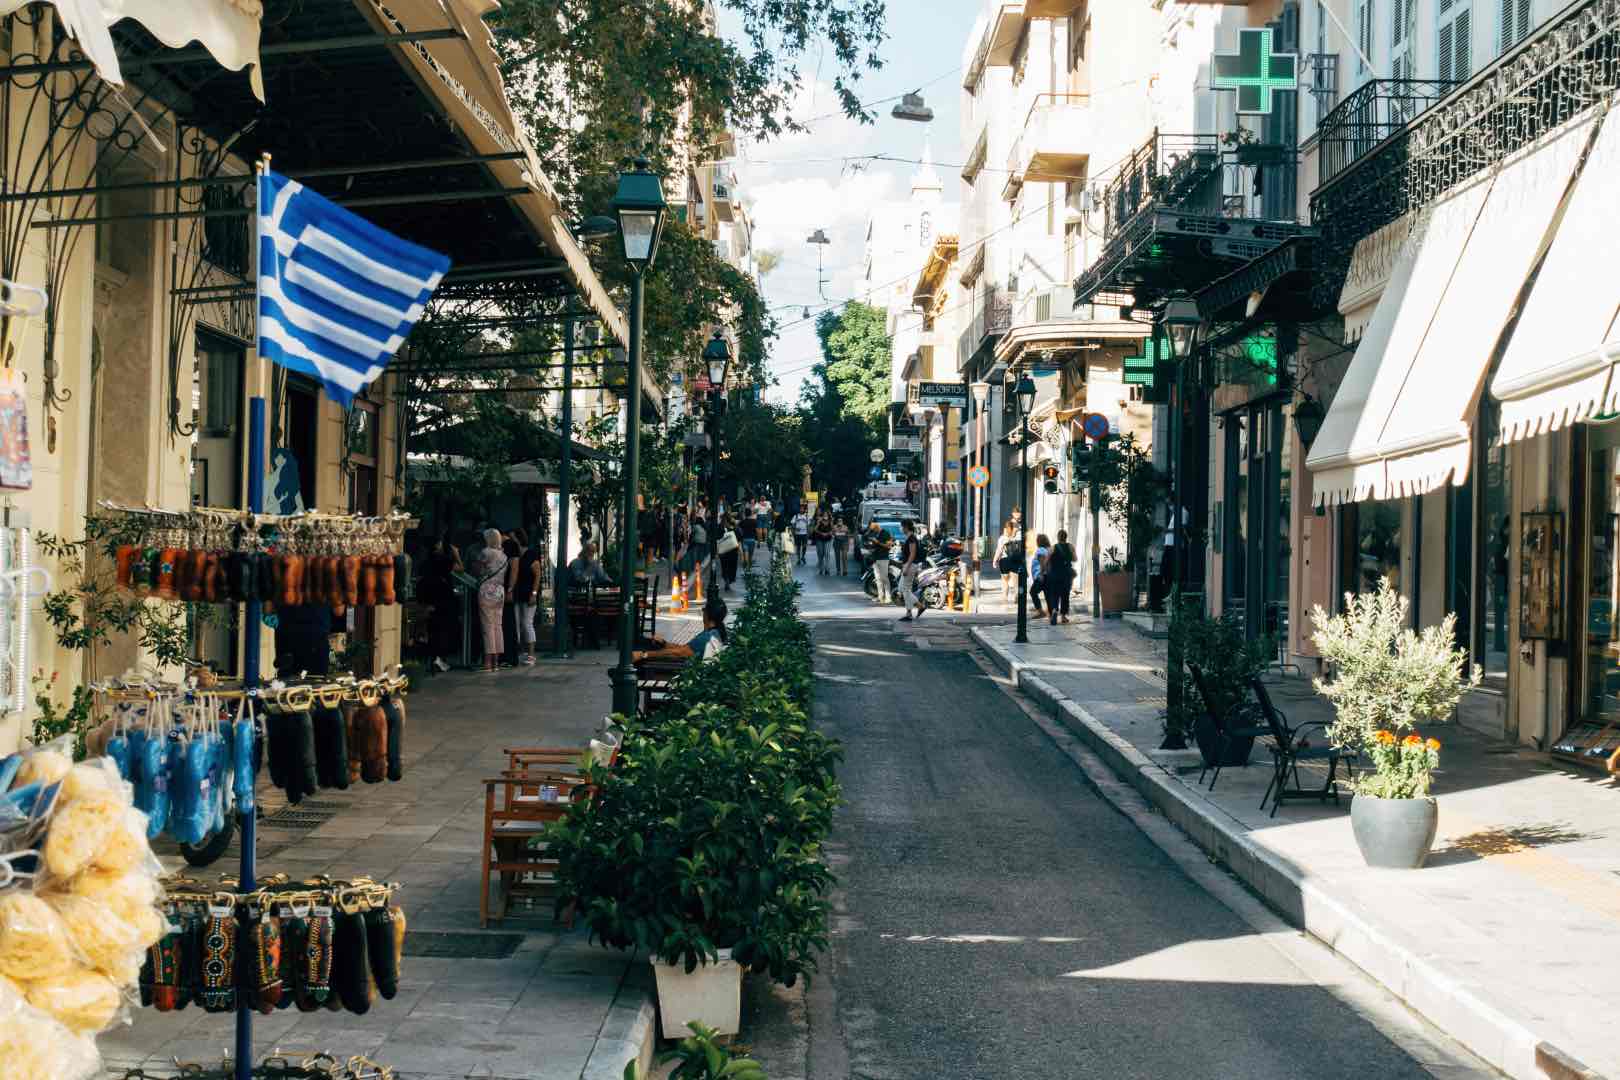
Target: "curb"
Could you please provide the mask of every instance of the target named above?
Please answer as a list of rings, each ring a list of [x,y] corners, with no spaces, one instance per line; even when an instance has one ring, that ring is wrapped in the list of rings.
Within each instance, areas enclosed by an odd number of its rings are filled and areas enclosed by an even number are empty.
[[[1053,712],[1091,750],[1218,863],[1233,872],[1287,920],[1321,941],[1486,1063],[1517,1080],[1575,1077],[1599,1079],[1596,1074],[1479,996],[1465,984],[1390,937],[1332,895],[1303,869],[1256,843],[1241,823],[1199,799],[1123,738],[1113,732],[976,627],[969,633],[1016,685]]]
[[[623,1080],[625,1065],[632,1061],[637,1062],[639,1077],[650,1077],[656,1045],[656,1007],[650,967],[637,956],[631,961],[580,1075],[580,1080]]]

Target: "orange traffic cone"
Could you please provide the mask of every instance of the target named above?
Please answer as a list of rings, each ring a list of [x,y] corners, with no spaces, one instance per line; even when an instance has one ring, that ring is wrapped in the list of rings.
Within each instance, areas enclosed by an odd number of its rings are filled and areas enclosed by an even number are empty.
[[[693,603],[701,607],[704,603],[703,584],[703,574],[700,567],[694,570],[693,579],[694,590]]]

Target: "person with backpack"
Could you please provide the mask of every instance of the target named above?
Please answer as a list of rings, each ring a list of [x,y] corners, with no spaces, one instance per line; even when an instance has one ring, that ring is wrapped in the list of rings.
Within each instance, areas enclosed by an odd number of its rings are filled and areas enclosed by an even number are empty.
[[[1045,594],[1045,580],[1044,576],[1051,545],[1049,538],[1043,533],[1035,536],[1035,551],[1030,561],[1028,589],[1029,602],[1037,616],[1044,614],[1042,602],[1042,598]]]
[[[1060,620],[1065,624],[1069,622],[1070,595],[1075,578],[1077,559],[1076,551],[1069,542],[1067,531],[1060,529],[1057,534],[1057,542],[1048,553],[1043,577],[1050,623],[1055,626]]]
[[[830,548],[833,538],[834,532],[830,513],[823,511],[815,521],[813,537],[817,553],[817,572],[819,576],[830,576],[831,570]]]
[[[913,520],[905,519],[902,524],[904,535],[901,548],[901,599],[907,613],[898,621],[913,621],[912,610],[915,606],[917,619],[924,612],[925,606],[920,596],[916,594],[915,583],[923,562],[923,545],[917,533],[917,525]]]

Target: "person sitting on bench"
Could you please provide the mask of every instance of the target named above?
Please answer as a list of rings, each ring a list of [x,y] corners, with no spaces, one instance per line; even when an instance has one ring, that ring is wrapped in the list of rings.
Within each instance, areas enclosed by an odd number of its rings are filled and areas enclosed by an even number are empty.
[[[725,623],[729,611],[724,601],[712,596],[706,603],[702,612],[704,629],[687,643],[667,644],[658,639],[652,639],[656,647],[650,650],[632,653],[633,662],[654,661],[676,661],[681,660],[701,662],[713,658],[728,645],[728,634]]]

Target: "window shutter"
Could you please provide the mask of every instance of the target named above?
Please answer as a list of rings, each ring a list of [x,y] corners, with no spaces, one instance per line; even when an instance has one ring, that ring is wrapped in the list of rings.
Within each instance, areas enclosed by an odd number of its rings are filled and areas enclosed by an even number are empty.
[[[1453,27],[1451,22],[1446,22],[1439,27],[1438,36],[1438,78],[1442,81],[1449,81],[1453,79],[1452,54]]]
[[[1531,0],[1502,0],[1500,15],[1500,43],[1501,51],[1505,52],[1523,40],[1530,33]]]
[[[1454,23],[1455,27],[1454,36],[1454,79],[1466,80],[1471,74],[1471,12],[1468,6],[1463,6],[1458,10]]]
[[[1370,57],[1372,50],[1372,19],[1371,0],[1360,0],[1357,12],[1357,31],[1359,50],[1357,65],[1358,72],[1365,72],[1367,68],[1364,57]]]

